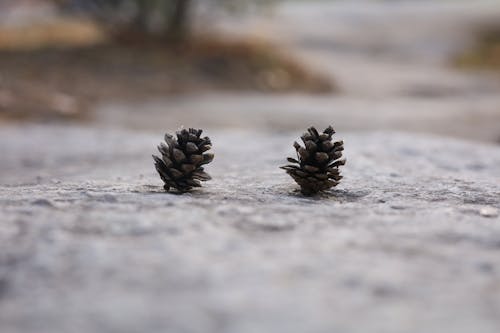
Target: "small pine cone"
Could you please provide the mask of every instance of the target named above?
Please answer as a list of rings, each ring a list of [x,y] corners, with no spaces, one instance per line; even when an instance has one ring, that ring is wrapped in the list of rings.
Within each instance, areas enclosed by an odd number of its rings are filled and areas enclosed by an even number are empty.
[[[176,137],[169,134],[165,134],[165,143],[162,143],[157,147],[162,156],[160,157],[153,155],[155,163],[155,167],[165,184],[164,188],[167,192],[172,187],[182,193],[190,190],[194,187],[201,187],[200,181],[206,181],[211,179],[210,175],[204,171],[203,165],[210,163],[215,156],[211,153],[204,153],[211,148],[211,140],[207,137],[201,138],[202,130],[190,128],[189,130],[182,129],[176,133]]]
[[[337,185],[342,178],[338,167],[345,164],[345,159],[342,159],[343,141],[334,142],[331,137],[336,131],[330,126],[321,134],[312,126],[301,136],[304,146],[294,141],[294,148],[296,149],[298,160],[291,158],[286,159],[292,164],[281,167],[301,186],[301,192],[305,195],[312,195],[322,191],[327,190]]]

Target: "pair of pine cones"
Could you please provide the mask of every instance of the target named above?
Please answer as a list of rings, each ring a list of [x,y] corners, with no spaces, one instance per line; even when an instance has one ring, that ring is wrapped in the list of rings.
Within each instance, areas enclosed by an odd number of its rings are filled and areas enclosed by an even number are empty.
[[[204,166],[213,160],[214,154],[206,152],[211,149],[211,140],[207,137],[201,137],[203,130],[190,128],[178,131],[175,136],[169,134],[165,134],[165,143],[161,143],[158,147],[161,157],[153,155],[155,167],[164,183],[164,190],[169,191],[172,187],[182,194],[196,187],[201,187],[201,181],[206,181],[212,179],[204,170]],[[345,159],[342,159],[343,141],[333,141],[332,137],[335,132],[330,125],[320,134],[314,127],[310,127],[301,137],[304,145],[294,142],[297,158],[287,158],[291,164],[282,167],[295,181],[301,188],[301,192],[305,195],[313,195],[321,191],[327,190],[337,185],[342,178],[340,174],[339,167],[345,164]]]

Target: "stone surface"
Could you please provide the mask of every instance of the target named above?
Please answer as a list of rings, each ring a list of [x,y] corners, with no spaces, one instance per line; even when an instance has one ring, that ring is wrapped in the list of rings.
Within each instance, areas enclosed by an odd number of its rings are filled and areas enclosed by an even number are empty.
[[[217,159],[207,168],[214,178],[201,190],[185,195],[163,193],[150,156],[164,134],[93,127],[47,126],[1,127],[0,139],[0,332],[198,332],[203,333],[244,332],[498,332],[500,328],[500,218],[490,213],[500,208],[500,147],[491,145],[404,133],[342,133],[348,162],[344,170],[345,179],[334,191],[311,199],[300,196],[293,181],[279,167],[292,152],[292,142],[300,133],[284,132],[278,135],[254,131],[210,131]]]

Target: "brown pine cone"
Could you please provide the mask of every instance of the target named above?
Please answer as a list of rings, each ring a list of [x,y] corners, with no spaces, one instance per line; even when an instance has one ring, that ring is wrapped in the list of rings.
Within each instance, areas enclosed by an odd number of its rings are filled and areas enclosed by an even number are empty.
[[[305,195],[312,195],[329,189],[337,185],[342,178],[338,167],[345,164],[345,159],[341,159],[344,148],[343,141],[334,142],[331,137],[336,131],[330,126],[321,134],[312,126],[301,136],[304,146],[294,141],[294,148],[296,149],[298,159],[290,158],[286,159],[292,164],[281,167],[301,186],[301,192]]]
[[[168,191],[172,188],[177,189],[181,193],[189,191],[194,187],[201,187],[200,181],[206,181],[211,179],[210,175],[204,171],[203,165],[210,163],[215,156],[211,153],[204,153],[211,148],[211,140],[207,137],[201,138],[202,130],[190,128],[189,130],[183,129],[177,132],[175,137],[169,134],[165,134],[165,143],[162,143],[157,147],[162,156],[160,157],[153,155],[155,163],[155,167],[165,184],[164,189]]]

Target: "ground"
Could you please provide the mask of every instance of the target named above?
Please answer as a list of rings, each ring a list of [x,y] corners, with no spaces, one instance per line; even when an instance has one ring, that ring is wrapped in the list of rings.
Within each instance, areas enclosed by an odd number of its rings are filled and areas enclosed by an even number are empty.
[[[208,92],[174,95],[145,102],[107,101],[96,106],[94,117],[84,124],[1,124],[0,137],[0,331],[12,333],[93,332],[185,332],[189,333],[302,332],[419,332],[496,333],[500,328],[500,148],[496,142],[500,134],[498,80],[487,73],[463,72],[447,62],[464,41],[458,38],[464,26],[498,14],[488,3],[456,2],[430,6],[425,2],[355,4],[323,2],[307,7],[292,1],[277,9],[275,20],[265,28],[310,64],[335,78],[340,90],[330,95],[235,93]],[[164,192],[151,157],[166,131],[173,131],[182,125],[203,127],[214,143],[215,160],[206,169],[213,177],[203,188],[183,196]],[[337,130],[337,138],[345,141],[346,164],[342,183],[330,192],[311,198],[302,197],[292,179],[280,168],[293,153],[292,144],[307,126],[325,127],[331,123]],[[407,29],[393,29],[395,22],[405,22]],[[262,22],[250,21],[249,26],[257,30]]]
[[[253,332],[257,331],[292,332],[372,331],[377,332],[470,332],[471,327],[480,332],[497,332],[500,327],[500,148],[449,139],[394,133],[343,134],[348,162],[344,169],[345,180],[332,192],[313,198],[301,197],[293,180],[278,168],[292,152],[293,133],[274,135],[228,131],[208,132],[213,138],[216,159],[207,169],[215,178],[199,190],[187,195],[165,194],[150,157],[162,136],[132,131],[86,128],[22,126],[3,130],[0,136],[4,167],[0,189],[2,224],[0,231],[0,278],[2,285],[0,304],[0,330],[7,332]]]

